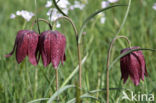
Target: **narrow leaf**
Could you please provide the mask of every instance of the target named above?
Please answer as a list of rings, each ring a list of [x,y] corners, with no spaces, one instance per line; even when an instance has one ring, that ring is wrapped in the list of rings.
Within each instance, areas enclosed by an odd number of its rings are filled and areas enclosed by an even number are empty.
[[[93,99],[98,100],[97,98],[88,94],[85,94],[79,97],[82,99],[85,98],[89,98]],[[70,100],[66,103],[75,103],[76,102],[76,98],[74,98]]]
[[[81,37],[84,29],[87,23],[94,17],[98,14],[106,10],[110,9],[114,7],[123,6],[128,6],[126,5],[114,5],[107,7],[99,10],[90,15],[87,19],[85,19],[82,25],[80,30],[79,35],[78,43],[80,43]]]
[[[72,85],[69,85],[65,86],[61,88],[53,94],[50,98],[47,103],[52,103],[58,95],[59,95],[66,90],[70,88],[74,88],[76,86]]]
[[[42,98],[38,99],[28,102],[29,103],[33,103],[45,100],[48,100],[50,98]]]
[[[61,86],[62,87],[66,85],[72,78],[78,71],[79,67],[78,65],[74,70],[63,83]],[[81,63],[83,64],[81,65],[83,65],[87,58],[88,54],[83,58],[83,59]]]
[[[59,7],[57,4],[58,3],[54,0],[53,1],[53,2],[58,11],[65,16],[67,16]],[[59,2],[59,1],[58,0],[58,2]]]

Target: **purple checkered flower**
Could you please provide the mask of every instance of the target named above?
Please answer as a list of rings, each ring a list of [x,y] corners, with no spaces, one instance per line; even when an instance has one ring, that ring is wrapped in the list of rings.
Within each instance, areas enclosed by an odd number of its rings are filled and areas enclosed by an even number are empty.
[[[42,33],[41,33],[39,41],[39,49],[42,59],[44,66],[46,66],[50,64],[51,61],[53,66],[56,70],[61,60],[62,65],[65,60],[65,51],[66,43],[66,39],[64,35],[57,31],[53,31],[49,30],[47,31],[46,31]]]
[[[120,59],[121,73],[122,76],[120,77],[124,80],[124,84],[127,81],[128,77],[129,75],[131,79],[136,86],[139,85],[140,81],[140,79],[144,80],[144,74],[145,76],[149,75],[147,73],[145,61],[144,56],[141,50],[137,51],[135,51],[128,54]],[[121,51],[121,54],[133,49],[138,49],[141,47],[133,47],[131,48],[127,48]]]
[[[27,55],[29,58],[29,60],[31,64],[36,65],[37,65],[38,62],[36,58],[37,54],[37,47],[39,35],[36,32],[28,30],[20,30],[17,34],[13,50],[7,55],[6,56],[6,57],[10,57],[13,54],[16,48],[16,59],[18,63],[21,63]]]

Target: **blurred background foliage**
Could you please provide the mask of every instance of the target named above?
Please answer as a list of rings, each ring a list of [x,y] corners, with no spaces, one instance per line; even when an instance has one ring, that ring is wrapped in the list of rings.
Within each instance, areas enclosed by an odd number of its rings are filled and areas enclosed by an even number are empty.
[[[1,23],[0,32],[0,103],[25,103],[38,98],[49,98],[55,91],[55,82],[53,81],[55,77],[55,72],[51,65],[51,64],[46,68],[43,66],[41,58],[38,66],[33,66],[29,63],[27,57],[21,64],[17,64],[15,54],[9,58],[5,58],[5,54],[9,53],[12,50],[17,32],[22,29],[25,23],[24,29],[30,29],[32,23],[36,19],[34,17],[28,22],[26,24],[24,19],[20,17],[16,17],[15,19],[10,19],[10,14],[14,13],[18,10],[26,10],[31,11],[35,13],[35,4],[33,0],[0,0],[0,25]],[[111,9],[104,12],[105,14],[106,20],[104,24],[100,24],[100,16],[96,16],[93,20],[90,21],[84,31],[85,32],[82,38],[81,46],[81,50],[82,58],[88,54],[87,59],[83,66],[83,76],[82,81],[83,93],[92,90],[104,88],[106,87],[106,63],[107,53],[111,40],[115,37],[118,30],[123,20],[127,7],[116,7]],[[155,24],[156,16],[156,11],[152,9],[152,7],[155,1],[153,0],[132,0],[130,11],[125,24],[119,35],[123,35],[128,37],[131,41],[133,46],[139,46],[143,48],[156,48],[156,22]],[[139,86],[135,87],[130,79],[126,83],[119,86],[119,83],[121,78],[120,67],[120,62],[116,63],[110,71],[110,88],[124,88],[129,89],[136,93],[154,93],[156,96],[156,86],[155,88],[156,80],[156,63],[156,53],[147,51],[143,51],[146,61],[147,70],[149,75]],[[59,84],[61,85],[67,77],[68,77],[78,64],[77,52],[75,39],[74,34],[72,27],[68,22],[61,20],[61,27],[55,29],[66,35],[67,40],[66,57],[66,61],[63,67],[61,64],[59,67]],[[69,11],[69,17],[72,19],[79,31],[80,27],[85,19],[86,18],[97,10],[101,8],[101,0],[89,0],[83,10],[76,9]],[[49,9],[45,8],[46,0],[37,0],[37,6],[38,8],[37,13],[39,18],[43,18],[48,20],[48,16],[46,14]],[[117,41],[114,46],[111,57],[111,61],[120,54],[120,50],[128,46],[124,40],[121,40],[121,42]],[[75,97],[75,89],[70,89],[61,94],[60,97],[61,103],[64,103],[71,99]],[[116,97],[116,92],[120,90],[110,90],[110,102],[113,103],[119,100],[122,95],[121,91]],[[106,90],[93,95],[100,99],[98,100],[103,103],[106,99]],[[39,22],[41,31],[49,30],[48,25],[42,22]],[[78,79],[78,72],[70,81],[68,84],[74,84]],[[119,0],[119,2],[109,5],[120,4],[128,4],[128,0]],[[95,103],[95,100],[85,99],[83,103]],[[118,103],[129,103],[129,101],[123,100]],[[37,27],[36,25],[32,28],[37,32]],[[69,0],[72,4],[73,0]],[[85,1],[81,0],[82,4]],[[48,83],[51,82],[51,85]]]

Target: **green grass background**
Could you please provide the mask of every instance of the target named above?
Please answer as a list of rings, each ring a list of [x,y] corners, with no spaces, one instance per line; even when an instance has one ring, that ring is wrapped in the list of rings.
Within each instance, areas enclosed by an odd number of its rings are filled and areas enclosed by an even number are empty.
[[[0,65],[0,103],[26,103],[33,100],[41,98],[50,98],[55,92],[55,73],[54,69],[51,64],[46,68],[43,66],[41,58],[38,66],[33,66],[29,63],[27,57],[21,64],[17,64],[15,54],[9,58],[5,58],[5,54],[9,53],[13,47],[17,31],[23,29],[24,22],[24,18],[18,17],[14,20],[10,19],[10,14],[23,9],[30,11],[35,12],[35,5],[33,0],[0,0]],[[89,91],[98,89],[106,88],[106,63],[107,53],[111,40],[115,37],[118,30],[123,20],[127,7],[116,7],[105,12],[106,18],[105,24],[100,24],[100,17],[96,16],[92,21],[90,21],[85,29],[86,35],[83,35],[81,45],[81,52],[82,58],[88,54],[87,60],[82,67],[83,71],[82,80],[83,93],[87,93]],[[119,34],[126,36],[131,40],[133,46],[139,46],[143,48],[156,48],[156,12],[152,8],[154,0],[132,0],[129,14],[124,26]],[[129,89],[135,93],[151,94],[152,93],[156,96],[156,53],[148,51],[144,51],[146,62],[147,70],[149,75],[144,82],[141,82],[139,86],[135,87],[130,79],[124,84],[119,85],[121,76],[120,69],[119,60],[113,67],[110,71],[110,88],[122,88]],[[62,20],[61,23],[61,28],[55,29],[66,35],[67,41],[66,56],[66,60],[63,67],[61,64],[59,67],[59,84],[61,85],[65,80],[68,77],[78,64],[77,52],[75,39],[74,34],[72,27],[69,23]],[[69,17],[73,20],[77,27],[79,32],[80,27],[85,19],[91,14],[97,10],[101,8],[101,0],[88,0],[88,3],[82,11],[77,9],[69,12]],[[134,103],[131,101],[125,100],[121,100],[122,95],[122,91],[119,89],[115,90],[110,90],[110,103]],[[111,61],[114,60],[118,55],[119,57],[120,50],[128,46],[124,39],[116,42],[113,48],[111,56]],[[60,99],[60,103],[65,103],[76,96],[75,89],[71,88],[59,95]],[[90,94],[100,99],[96,101],[92,99],[84,99],[84,103],[106,103],[106,93],[105,89],[102,92]],[[47,19],[46,13],[48,9],[44,7],[46,3],[46,0],[37,0],[38,10],[38,17],[42,18]],[[67,84],[74,84],[78,79],[78,71],[74,76]],[[49,29],[47,25],[41,22],[40,24],[41,32]],[[29,22],[25,24],[25,29],[30,29],[31,25],[35,18],[35,17]],[[120,1],[114,4],[128,4],[128,0],[118,0]],[[139,101],[135,103],[147,103],[147,101]],[[37,33],[37,25],[33,28]],[[39,103],[45,103],[48,101],[36,102]],[[74,1],[70,0],[71,4]],[[117,91],[119,91],[117,95]],[[50,86],[49,81],[51,84]]]

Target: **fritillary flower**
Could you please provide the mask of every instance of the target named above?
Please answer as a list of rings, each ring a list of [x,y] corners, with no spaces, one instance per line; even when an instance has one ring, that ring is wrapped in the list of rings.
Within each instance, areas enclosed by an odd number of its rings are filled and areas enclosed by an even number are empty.
[[[136,86],[139,85],[140,81],[140,79],[144,80],[144,74],[145,76],[149,75],[147,73],[145,61],[144,56],[141,50],[137,51],[135,51],[128,54],[120,59],[121,73],[122,77],[120,77],[124,80],[124,84],[127,81],[128,77],[129,75],[131,79]],[[121,51],[121,54],[133,49],[138,49],[141,47],[133,47],[131,48],[127,48]]]
[[[42,33],[41,33],[39,41],[39,50],[42,57],[42,59],[44,66],[46,66],[50,64],[50,62],[51,62],[54,68],[57,69],[58,66],[61,61],[62,65],[65,60],[65,51],[66,43],[66,39],[64,35],[57,31],[53,31],[49,30],[47,31],[46,31]]]
[[[20,30],[17,34],[13,50],[7,55],[6,56],[6,57],[10,57],[14,52],[16,48],[16,59],[18,63],[21,63],[27,55],[29,58],[30,63],[34,65],[38,65],[36,64],[38,63],[36,58],[37,54],[37,48],[38,40],[39,36],[36,32],[28,30]]]

